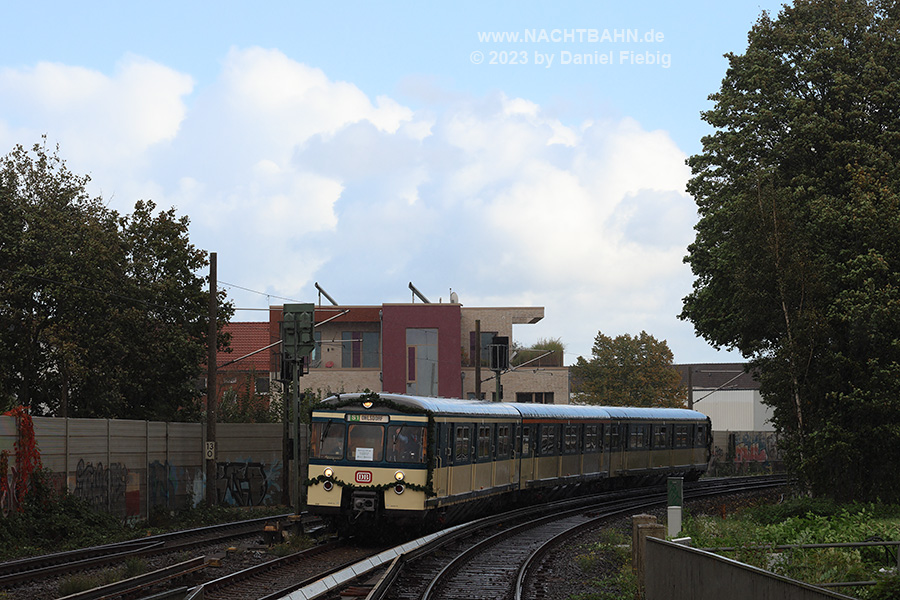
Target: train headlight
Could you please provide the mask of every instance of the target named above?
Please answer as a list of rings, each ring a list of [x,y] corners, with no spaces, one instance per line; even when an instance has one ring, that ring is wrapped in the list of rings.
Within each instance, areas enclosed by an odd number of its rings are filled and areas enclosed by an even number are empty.
[[[329,492],[333,489],[334,485],[331,481],[325,481],[323,484],[323,489],[327,492]]]
[[[394,477],[396,481],[401,482],[405,479],[405,475],[402,471],[398,471],[394,473]]]
[[[374,403],[371,401],[364,401],[362,404],[363,408],[367,409],[371,409],[373,407]]]
[[[328,467],[326,468],[325,468],[323,473],[325,477],[330,478],[332,478],[334,473],[332,468]]]
[[[401,483],[397,483],[394,487],[394,492],[398,495],[402,494],[405,490],[405,486]]]

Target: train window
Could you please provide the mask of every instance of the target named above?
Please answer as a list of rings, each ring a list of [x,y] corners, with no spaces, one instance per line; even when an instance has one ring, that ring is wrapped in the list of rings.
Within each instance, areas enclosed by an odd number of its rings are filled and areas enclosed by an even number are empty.
[[[620,434],[620,425],[610,425],[608,431],[610,439],[609,443],[609,447],[613,450],[617,450],[621,448],[622,440]]]
[[[648,430],[646,425],[633,424],[629,426],[629,448],[633,448],[637,449],[646,448],[648,445]]]
[[[362,461],[372,461],[379,462],[383,460],[384,440],[384,426],[371,424],[349,424],[348,429],[347,457],[351,460]]]
[[[591,453],[599,450],[599,438],[598,425],[585,425],[585,439],[584,448],[586,453]]]
[[[688,425],[674,425],[674,444],[676,448],[683,448],[688,447],[689,443]]]
[[[579,425],[564,425],[564,454],[575,454],[579,452]]]
[[[401,424],[388,426],[386,457],[387,462],[420,463],[425,462],[426,432],[425,427]]]
[[[653,425],[653,447],[661,449],[667,447],[667,427],[664,425]]]
[[[345,431],[344,424],[337,421],[329,420],[325,422],[314,422],[312,426],[311,441],[311,457],[338,460],[343,459],[344,453]]]
[[[477,459],[490,458],[491,454],[491,448],[493,440],[493,427],[489,425],[482,425],[478,427],[477,454]]]
[[[471,442],[470,431],[470,426],[457,426],[455,434],[455,442],[454,463],[468,463],[470,460],[470,446]]]
[[[533,447],[532,440],[532,428],[526,425],[522,427],[521,448],[522,456],[527,457],[531,456],[532,451]]]
[[[557,440],[557,425],[542,425],[540,429],[540,455],[546,456],[556,454],[558,449]]]
[[[508,458],[510,454],[511,442],[511,436],[510,434],[511,426],[507,424],[500,424],[497,429],[497,458]]]
[[[706,429],[704,425],[698,425],[697,428],[696,442],[695,446],[701,448],[706,447],[707,443],[706,438]]]

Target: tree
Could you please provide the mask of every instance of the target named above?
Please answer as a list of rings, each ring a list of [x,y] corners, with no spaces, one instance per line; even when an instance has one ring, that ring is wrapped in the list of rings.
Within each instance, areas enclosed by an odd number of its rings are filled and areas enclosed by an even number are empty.
[[[637,337],[626,334],[612,338],[598,332],[592,350],[592,357],[590,362],[579,356],[572,370],[573,379],[578,382],[576,398],[579,402],[602,405],[652,407],[684,407],[686,399],[686,390],[680,386],[680,376],[673,366],[673,355],[667,344],[642,331]]]
[[[686,259],[696,276],[691,294],[685,298],[681,318],[692,321],[697,333],[715,345],[739,350],[757,366],[764,400],[772,406],[788,464],[808,483],[813,492],[845,499],[900,499],[900,483],[892,471],[900,455],[900,207],[900,65],[896,59],[900,48],[900,7],[895,2],[855,0],[798,0],[772,20],[765,12],[750,32],[745,55],[726,54],[730,65],[719,91],[710,97],[716,104],[702,116],[716,131],[703,139],[703,152],[688,159],[693,175],[687,187],[698,204],[700,219]]]
[[[121,215],[106,208],[100,198],[90,198],[85,188],[90,178],[71,173],[56,151],[50,152],[45,144],[36,144],[30,152],[19,146],[0,160],[0,360],[0,403],[8,406],[18,404],[29,406],[34,414],[143,419],[185,419],[199,416],[197,384],[205,358],[208,287],[196,273],[208,264],[206,253],[193,247],[188,240],[188,218],[177,218],[173,209],[156,214],[153,202],[137,202],[132,215]],[[221,292],[219,318],[221,328],[233,312]]]

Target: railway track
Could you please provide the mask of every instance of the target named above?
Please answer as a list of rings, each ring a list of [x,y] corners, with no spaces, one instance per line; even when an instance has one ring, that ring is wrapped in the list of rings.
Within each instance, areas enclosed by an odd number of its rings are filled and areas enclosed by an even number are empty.
[[[135,540],[70,551],[15,560],[0,563],[0,589],[6,597],[31,597],[27,589],[29,584],[110,567],[121,564],[130,559],[145,559],[167,555],[175,556],[189,554],[193,551],[230,542],[236,543],[243,539],[262,538],[266,525],[279,523],[290,516],[285,514],[157,535]],[[181,566],[168,565],[156,573],[156,579],[162,581],[175,578],[198,570],[204,564],[195,557],[190,560],[181,560]],[[78,598],[90,598],[90,595],[79,595]],[[141,576],[147,580],[152,574]]]
[[[561,502],[517,514],[507,514],[505,519],[489,518],[463,526],[440,539],[403,554],[393,561],[379,581],[367,596],[367,600],[430,600],[480,597],[516,600],[522,598],[528,577],[535,572],[543,557],[555,547],[589,527],[595,527],[604,520],[663,505],[666,497],[661,489],[646,491],[641,497],[607,497],[576,506],[579,500]],[[785,478],[748,478],[743,480],[716,481],[712,480],[693,486],[685,492],[685,500],[780,486],[786,483]]]

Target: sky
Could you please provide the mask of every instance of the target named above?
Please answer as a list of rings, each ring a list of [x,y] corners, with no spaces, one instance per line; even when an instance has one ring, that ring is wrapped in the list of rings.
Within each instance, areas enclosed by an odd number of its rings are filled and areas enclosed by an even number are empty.
[[[565,364],[590,357],[594,337],[646,333],[667,342],[676,363],[739,361],[740,353],[714,349],[678,317],[694,279],[683,259],[694,236],[696,206],[684,188],[691,174],[685,158],[702,151],[701,138],[712,130],[700,119],[727,70],[727,52],[744,53],[748,32],[764,10],[777,16],[781,2],[692,0],[530,2],[526,1],[382,2],[41,2],[3,3],[0,27],[0,155],[47,138],[74,173],[90,175],[90,193],[124,215],[141,199],[190,217],[190,242],[217,255],[217,278],[237,309],[234,321],[267,320],[266,307],[287,302],[319,302],[316,283],[344,306],[413,301],[410,282],[432,302],[448,302],[452,290],[464,306],[544,306],[542,322],[514,327],[513,339],[525,347],[541,339],[560,339],[566,346]]]

